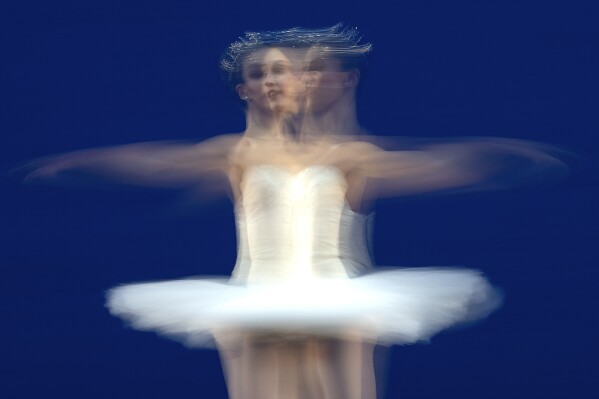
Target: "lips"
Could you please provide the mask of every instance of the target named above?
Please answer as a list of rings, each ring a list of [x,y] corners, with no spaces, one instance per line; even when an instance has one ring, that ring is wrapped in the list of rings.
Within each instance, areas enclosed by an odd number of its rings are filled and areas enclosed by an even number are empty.
[[[270,98],[276,97],[277,96],[281,94],[282,94],[282,92],[277,90],[271,90],[267,92],[267,96]]]

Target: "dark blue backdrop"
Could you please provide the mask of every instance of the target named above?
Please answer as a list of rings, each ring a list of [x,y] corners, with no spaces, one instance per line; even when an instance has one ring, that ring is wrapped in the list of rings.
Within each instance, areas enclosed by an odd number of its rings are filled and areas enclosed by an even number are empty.
[[[597,303],[597,190],[599,55],[599,8],[596,1],[507,0],[359,2],[327,3],[313,0],[290,2],[157,0],[4,1],[0,10],[1,50],[1,163],[6,169],[32,157],[88,147],[169,138],[198,139],[243,129],[243,115],[220,81],[217,63],[220,52],[243,31],[303,26],[326,26],[342,20],[357,26],[374,45],[373,64],[360,105],[361,121],[376,133],[396,135],[427,136],[483,135],[531,139],[562,145],[584,157],[569,177],[559,182],[512,191],[383,202],[379,205],[375,246],[378,263],[388,265],[464,265],[481,268],[507,293],[505,308],[483,323],[467,330],[446,332],[434,338],[432,344],[393,348],[387,373],[388,398],[587,398],[596,396]],[[164,398],[226,398],[226,392],[216,351],[192,350],[150,334],[127,330],[103,308],[103,290],[122,282],[183,277],[196,274],[228,274],[236,256],[231,206],[222,200],[195,208],[184,193],[153,190],[107,190],[21,185],[3,176],[0,213],[2,343],[0,351],[0,395],[5,398]]]

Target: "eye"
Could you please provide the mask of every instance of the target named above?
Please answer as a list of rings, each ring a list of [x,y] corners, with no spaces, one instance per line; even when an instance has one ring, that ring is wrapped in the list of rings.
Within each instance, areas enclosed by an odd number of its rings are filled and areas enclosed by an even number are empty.
[[[249,74],[249,78],[254,80],[261,79],[264,75],[265,74],[261,71],[257,71]]]
[[[289,70],[289,66],[281,62],[277,62],[279,63],[275,63],[271,68],[272,73],[280,75],[280,74],[284,74],[288,72]]]
[[[250,79],[254,80],[258,80],[263,78],[265,74],[263,69],[261,68],[250,68],[247,72],[247,77]]]
[[[311,61],[308,66],[308,71],[312,71],[316,72],[323,71],[325,68],[325,63],[323,59],[315,59]]]

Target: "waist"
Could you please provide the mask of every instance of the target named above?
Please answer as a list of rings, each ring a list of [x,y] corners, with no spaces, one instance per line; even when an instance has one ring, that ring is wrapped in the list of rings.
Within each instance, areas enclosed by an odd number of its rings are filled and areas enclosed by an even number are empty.
[[[281,281],[305,279],[340,278],[345,279],[349,278],[345,263],[339,256],[331,256],[329,257],[319,257],[307,259],[273,258],[241,259],[236,265],[233,275],[235,279],[246,281]]]

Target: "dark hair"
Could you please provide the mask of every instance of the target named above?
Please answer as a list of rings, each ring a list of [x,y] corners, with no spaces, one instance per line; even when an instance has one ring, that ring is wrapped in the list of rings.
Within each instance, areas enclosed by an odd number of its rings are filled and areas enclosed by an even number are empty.
[[[362,38],[357,28],[349,28],[342,24],[337,24],[332,27],[317,29],[294,28],[280,31],[248,32],[237,41],[231,44],[221,57],[220,65],[224,80],[230,88],[234,89],[236,85],[243,82],[242,71],[243,63],[247,56],[261,49],[275,47],[301,49],[315,48],[321,58],[333,57],[341,61],[342,68],[348,70],[354,68],[364,72],[368,65],[366,56],[371,50],[372,46],[368,43],[360,43]]]

